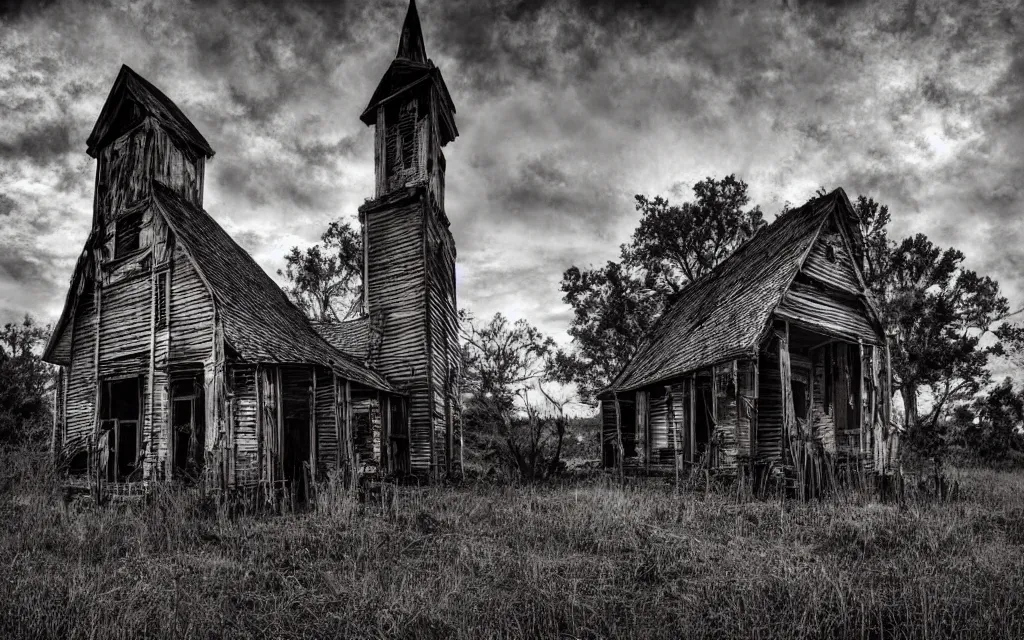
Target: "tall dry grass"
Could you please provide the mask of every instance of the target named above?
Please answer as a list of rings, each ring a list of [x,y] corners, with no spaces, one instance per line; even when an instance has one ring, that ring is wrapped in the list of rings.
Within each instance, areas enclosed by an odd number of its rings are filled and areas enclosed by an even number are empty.
[[[158,491],[150,504],[93,508],[63,505],[55,479],[41,466],[5,460],[0,478],[3,535],[0,544],[0,637],[374,637],[403,638],[560,637],[873,638],[1024,637],[1024,474],[970,469],[961,473],[959,499],[941,504],[913,494],[902,504],[883,504],[856,490],[808,504],[749,499],[730,491],[676,493],[658,482],[624,488],[600,480],[537,487],[491,486],[399,490],[393,505],[362,507],[340,493],[322,492],[317,512],[280,516],[234,516],[195,495]]]

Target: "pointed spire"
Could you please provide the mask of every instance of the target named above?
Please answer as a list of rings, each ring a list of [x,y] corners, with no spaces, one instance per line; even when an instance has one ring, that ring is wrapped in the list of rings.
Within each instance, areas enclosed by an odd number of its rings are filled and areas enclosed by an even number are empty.
[[[415,0],[410,0],[406,17],[404,22],[396,56],[397,58],[425,64],[427,59],[421,25],[416,7]]]

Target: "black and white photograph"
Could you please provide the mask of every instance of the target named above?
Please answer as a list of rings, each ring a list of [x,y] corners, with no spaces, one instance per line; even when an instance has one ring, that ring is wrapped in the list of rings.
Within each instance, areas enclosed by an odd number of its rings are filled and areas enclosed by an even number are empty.
[[[553,638],[920,639],[1024,637],[1024,5],[1018,0],[290,0],[0,0],[0,638]]]

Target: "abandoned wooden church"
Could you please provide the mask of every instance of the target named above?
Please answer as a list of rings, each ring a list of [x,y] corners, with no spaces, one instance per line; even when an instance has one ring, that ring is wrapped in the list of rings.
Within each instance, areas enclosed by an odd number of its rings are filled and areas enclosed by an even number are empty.
[[[71,468],[89,478],[115,485],[203,477],[222,488],[259,486],[303,490],[311,480],[334,473],[351,483],[361,474],[406,475],[435,480],[451,472],[458,461],[456,375],[459,358],[454,267],[456,251],[444,208],[445,159],[441,148],[457,137],[454,105],[439,71],[427,57],[415,4],[411,2],[396,54],[360,119],[375,130],[376,192],[360,209],[364,255],[364,315],[341,325],[314,326],[203,207],[205,164],[215,153],[205,138],[169,98],[126,66],[121,69],[87,141],[87,153],[97,161],[92,229],[74,271],[64,309],[45,352],[45,360],[60,366],[57,419],[58,450]]]
[[[886,335],[862,276],[863,242],[857,216],[845,193],[839,189],[779,216],[702,279],[685,289],[681,298],[664,314],[619,376],[601,395],[603,462],[606,467],[620,466],[627,470],[669,472],[702,468],[729,474],[745,469],[803,474],[815,461],[885,473],[895,459],[899,436],[890,426],[890,361]]]

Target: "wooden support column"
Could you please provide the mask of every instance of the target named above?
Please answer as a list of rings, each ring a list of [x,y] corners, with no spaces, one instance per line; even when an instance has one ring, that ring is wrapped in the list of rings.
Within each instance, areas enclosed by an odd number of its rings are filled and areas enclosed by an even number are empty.
[[[349,462],[350,482],[350,488],[354,491],[358,488],[359,472],[359,461],[354,446],[354,438],[352,420],[352,403],[351,380],[345,380],[345,409],[344,413],[345,435],[347,454]]]
[[[864,411],[864,373],[863,369],[864,355],[864,345],[862,340],[858,338],[857,348],[858,360],[858,366],[856,367],[857,379],[857,406],[859,449],[859,459],[861,465],[865,451],[865,436],[864,432],[865,428]]]
[[[390,445],[390,441],[392,430],[391,420],[392,416],[391,405],[392,400],[390,394],[384,396],[382,412],[382,425],[381,444],[380,467],[386,473],[390,473],[392,469]]]
[[[614,396],[616,423],[616,431],[618,456],[618,463],[620,479],[620,483],[624,484],[624,450],[622,434],[621,405],[617,391]]]
[[[693,373],[689,381],[689,422],[688,437],[689,441],[688,460],[692,465],[696,461],[695,458],[696,439],[695,441],[696,395],[697,390],[696,383],[696,373]]]
[[[317,457],[318,459],[317,444],[316,401],[317,395],[317,371],[315,365],[311,367],[312,377],[310,391],[310,401],[309,405],[310,413],[310,456],[309,460],[311,480],[315,482],[317,475]]]
[[[756,460],[758,445],[758,439],[757,437],[759,421],[759,359],[755,350],[755,356],[752,360],[753,374],[753,411],[751,419],[750,444],[751,458]]]
[[[387,157],[385,109],[382,103],[377,108],[377,114],[375,128],[375,197],[379,198],[387,192]]]
[[[264,451],[265,447],[264,440],[265,436],[264,415],[264,370],[262,365],[257,364],[255,371],[255,378],[254,382],[256,399],[256,422],[255,426],[256,436],[256,445],[257,467],[261,482],[267,480],[264,465]]]
[[[163,277],[163,271],[151,275],[151,287],[149,365],[147,382],[148,390],[148,405],[145,416],[140,421],[140,430],[144,422],[148,422],[149,436],[146,441],[150,452],[147,456],[148,463],[143,470],[143,478],[148,479],[157,461],[155,459],[153,437],[156,431],[154,416],[154,392],[155,360],[156,304],[157,284],[159,279]],[[140,447],[143,440],[138,440]]]
[[[678,430],[678,426],[675,419],[674,400],[671,385],[666,385],[665,389],[668,405],[668,425],[672,432],[673,442],[673,455],[675,478],[675,484],[676,492],[678,493],[680,481],[680,458],[681,452],[679,447],[680,441]]]
[[[643,468],[645,472],[648,470],[648,453],[647,449],[648,443],[647,433],[648,427],[649,403],[649,393],[644,391],[636,391],[635,396],[635,440],[639,466]]]
[[[276,422],[274,432],[274,476],[284,479],[284,471],[282,449],[284,440],[283,437],[283,391],[282,372],[280,366],[275,366],[275,394]]]

